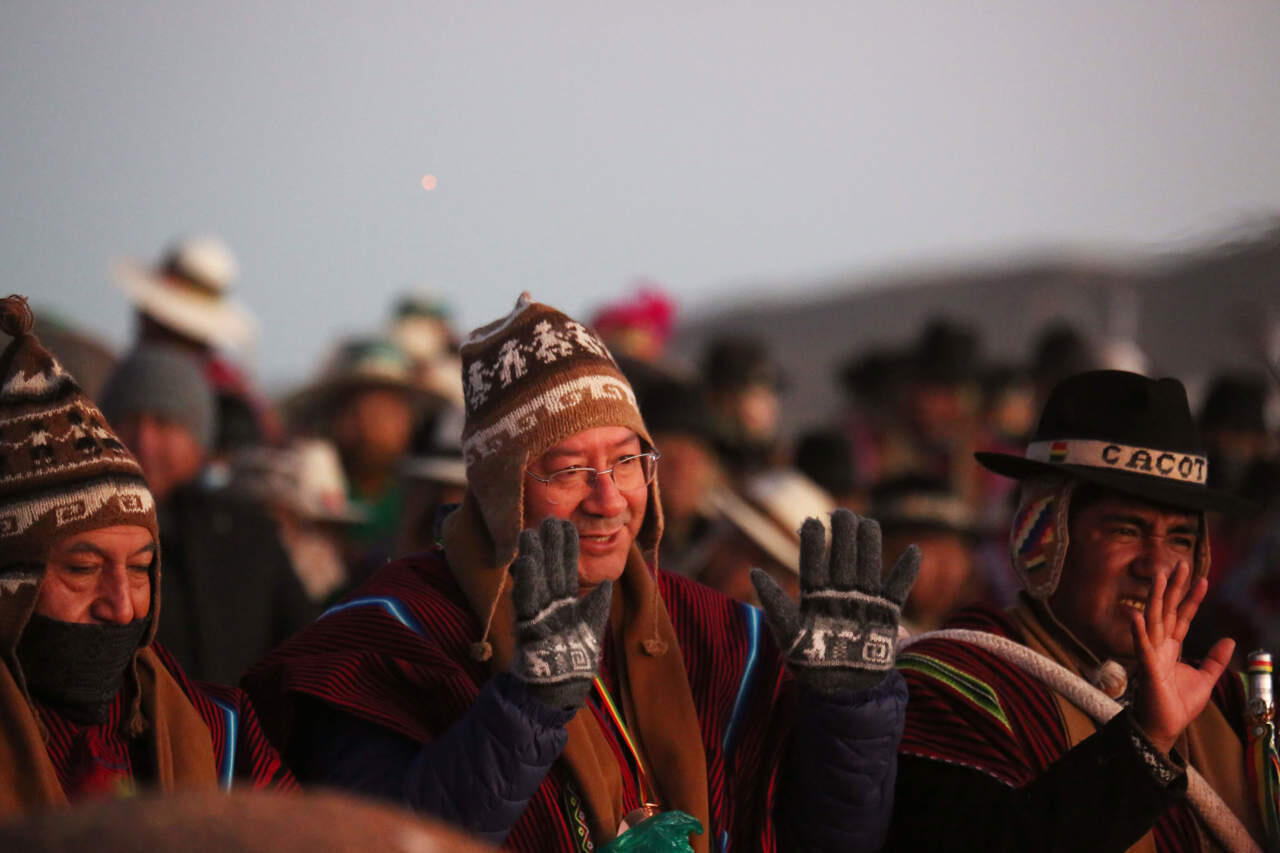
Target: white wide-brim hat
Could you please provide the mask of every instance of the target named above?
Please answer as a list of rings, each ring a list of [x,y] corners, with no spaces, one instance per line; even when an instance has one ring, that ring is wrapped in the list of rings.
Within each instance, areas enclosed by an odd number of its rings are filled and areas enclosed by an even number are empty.
[[[217,238],[200,238],[182,241],[153,268],[134,261],[117,262],[113,270],[118,284],[131,298],[139,310],[169,328],[207,344],[239,350],[253,342],[257,332],[257,323],[248,310],[230,295],[230,284],[236,273],[236,264],[228,249]]]
[[[742,484],[740,493],[728,488],[715,489],[709,497],[709,504],[721,517],[791,572],[798,575],[800,570],[800,529],[807,518],[813,517],[825,520],[836,507],[835,500],[819,486],[800,473],[790,469],[779,469],[748,476]]]

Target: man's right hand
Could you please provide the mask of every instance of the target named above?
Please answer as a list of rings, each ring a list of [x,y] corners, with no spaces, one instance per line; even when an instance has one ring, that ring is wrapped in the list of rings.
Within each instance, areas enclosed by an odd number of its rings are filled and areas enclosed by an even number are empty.
[[[1210,698],[1214,686],[1230,662],[1235,642],[1225,638],[1217,642],[1199,668],[1180,661],[1181,648],[1193,618],[1207,592],[1207,580],[1203,578],[1190,582],[1190,565],[1184,560],[1179,562],[1170,579],[1160,572],[1154,579],[1145,612],[1135,612],[1132,625],[1135,648],[1141,669],[1135,706],[1135,719],[1153,746],[1167,755],[1184,730],[1203,710]]]
[[[537,699],[552,708],[575,709],[583,706],[599,668],[602,634],[609,615],[612,583],[606,580],[587,595],[579,599],[578,556],[578,534],[571,522],[547,517],[538,531],[526,530],[520,534],[518,555],[511,568],[514,579],[513,601],[516,613],[516,652],[511,670]]]

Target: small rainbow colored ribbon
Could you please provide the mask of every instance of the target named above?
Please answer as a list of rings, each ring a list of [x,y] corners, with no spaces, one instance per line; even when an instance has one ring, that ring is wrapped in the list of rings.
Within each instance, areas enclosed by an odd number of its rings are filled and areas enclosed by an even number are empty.
[[[647,774],[638,749],[611,696],[600,677],[596,676],[594,680],[594,686],[615,726],[622,736],[635,762],[638,772],[638,780],[642,804],[647,807],[657,804],[647,783]]]
[[[1249,656],[1246,678],[1252,688],[1253,682],[1262,680],[1266,695],[1249,695],[1248,734],[1246,770],[1251,787],[1258,799],[1259,812],[1268,841],[1268,849],[1280,849],[1280,756],[1277,752],[1274,706],[1269,705],[1270,693],[1268,685],[1272,676],[1272,662],[1269,654],[1255,652]]]

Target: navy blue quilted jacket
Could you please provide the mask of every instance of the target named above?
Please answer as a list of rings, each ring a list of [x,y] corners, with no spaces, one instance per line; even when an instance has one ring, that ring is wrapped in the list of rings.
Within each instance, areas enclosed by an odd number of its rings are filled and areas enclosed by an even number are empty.
[[[318,702],[299,717],[310,721],[296,736],[290,749],[292,762],[303,781],[340,787],[387,799],[444,819],[494,843],[501,843],[565,746],[570,712],[549,709],[528,695],[521,683],[509,675],[498,675],[485,685],[471,711],[442,737],[424,746],[379,726],[329,708]],[[779,840],[784,851],[877,851],[883,843],[892,811],[897,751],[902,732],[907,694],[905,682],[895,670],[877,688],[830,697],[800,689],[795,709],[795,721],[779,787]]]

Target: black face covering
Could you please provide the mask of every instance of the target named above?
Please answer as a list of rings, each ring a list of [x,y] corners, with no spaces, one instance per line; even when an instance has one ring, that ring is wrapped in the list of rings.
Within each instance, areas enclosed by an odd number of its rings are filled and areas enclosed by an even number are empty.
[[[65,622],[33,614],[20,639],[17,649],[17,656],[31,694],[38,699],[56,707],[74,721],[84,723],[99,723],[105,720],[108,710],[122,686],[125,673],[149,624],[149,618],[137,619],[127,624],[86,624]]]

